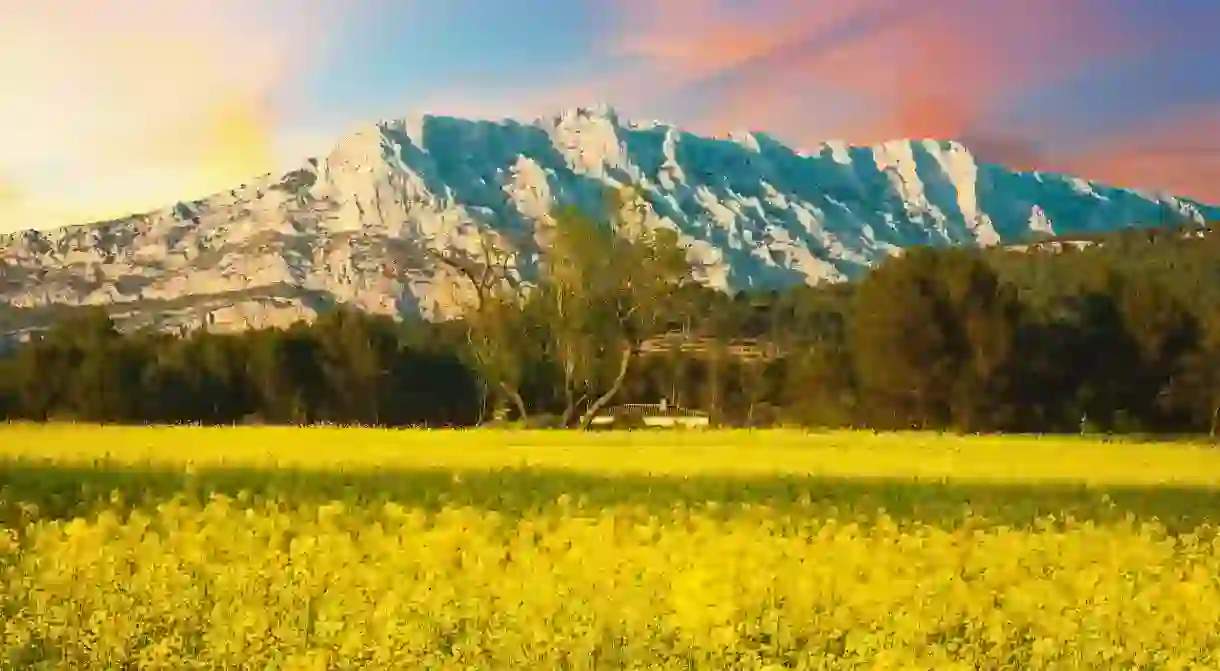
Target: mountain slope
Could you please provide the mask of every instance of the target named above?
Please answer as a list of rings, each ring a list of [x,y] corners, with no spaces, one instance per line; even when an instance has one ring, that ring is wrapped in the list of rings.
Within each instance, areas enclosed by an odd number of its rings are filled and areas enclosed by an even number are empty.
[[[995,245],[1021,243],[1033,236],[1220,220],[1220,210],[1177,198],[1108,187],[1067,176],[1017,172],[978,162],[964,146],[954,142],[896,141],[865,148],[827,142],[803,154],[759,132],[720,139],[696,136],[662,124],[633,124],[604,109],[578,109],[528,123],[509,120],[494,122],[430,116],[373,125],[344,138],[330,154],[280,178],[266,178],[205,199],[115,221],[0,237],[0,298],[33,325],[50,306],[119,304],[118,317],[163,328],[205,325],[221,329],[287,324],[339,301],[380,313],[450,317],[467,288],[428,252],[453,247],[473,249],[484,230],[528,241],[538,220],[557,202],[596,209],[606,186],[631,183],[642,187],[651,207],[650,222],[679,229],[692,255],[708,267],[705,281],[716,287],[742,289],[850,279],[904,246],[919,244]],[[518,259],[527,269],[534,260],[526,243]]]

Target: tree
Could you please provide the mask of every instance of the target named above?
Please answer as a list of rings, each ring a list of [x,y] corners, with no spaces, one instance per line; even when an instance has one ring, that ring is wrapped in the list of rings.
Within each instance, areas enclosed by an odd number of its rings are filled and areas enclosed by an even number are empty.
[[[262,419],[278,424],[307,424],[319,420],[320,402],[326,392],[322,372],[319,365],[319,346],[307,327],[296,325],[284,331],[270,330],[252,335],[246,376],[255,394]]]
[[[315,324],[313,330],[318,340],[321,372],[328,394],[328,406],[324,412],[330,421],[356,421],[362,424],[375,425],[380,423],[381,392],[386,371],[384,361],[396,348],[397,342],[383,329],[378,329],[376,319],[344,308],[322,316]]]
[[[1191,413],[1197,425],[1205,427],[1212,440],[1216,440],[1220,427],[1220,312],[1212,311],[1203,322],[1200,337],[1195,347],[1182,357],[1182,364],[1172,376],[1167,387],[1167,397],[1172,404]]]
[[[24,382],[21,395],[24,405],[37,418],[45,420],[57,415],[91,421],[120,421],[129,418],[132,403],[137,395],[130,392],[139,376],[139,354],[131,340],[124,340],[106,311],[99,308],[87,308],[57,324],[18,355],[17,368]]]
[[[997,428],[1010,421],[1008,400],[1014,385],[1010,383],[1021,313],[1016,291],[1000,282],[994,271],[975,252],[959,249],[911,248],[901,257],[886,261],[862,282],[855,297],[852,340],[859,383],[874,424],[900,428],[946,428],[954,426],[963,431]]]
[[[433,257],[454,270],[468,282],[474,294],[474,304],[463,316],[466,329],[467,351],[475,368],[487,387],[502,393],[513,405],[522,421],[528,419],[528,409],[521,392],[530,363],[535,359],[537,338],[529,319],[525,291],[514,271],[512,250],[504,236],[480,230],[477,247],[473,252],[451,248],[431,253]]]
[[[608,199],[609,221],[599,223],[571,206],[552,211],[549,243],[543,253],[542,276],[534,298],[545,324],[547,358],[558,368],[564,406],[561,423],[588,428],[596,415],[619,393],[644,341],[660,332],[674,309],[672,295],[691,280],[692,270],[674,232],[645,225],[646,205],[635,191],[628,189],[612,193]]]
[[[787,354],[778,367],[785,371],[780,399],[784,415],[790,420],[806,426],[840,428],[852,425],[857,417],[856,399],[857,391],[853,362],[845,343],[828,340],[805,344],[800,351]]]
[[[869,414],[865,419],[875,426],[894,428],[923,428],[946,425],[950,418],[951,392],[955,378],[951,315],[939,282],[936,252],[929,249],[911,249],[902,257],[885,261],[865,278],[857,291],[853,322],[852,341],[858,380]]]
[[[1183,363],[1183,357],[1193,348],[1199,331],[1194,316],[1159,282],[1142,275],[1115,277],[1116,306],[1135,356],[1126,362],[1114,381],[1122,385],[1128,412],[1135,414],[1146,427],[1161,430],[1175,423],[1175,418],[1165,416],[1169,391],[1168,386],[1174,374]]]
[[[978,256],[970,253],[949,253],[941,256],[942,266],[939,273],[951,315],[946,326],[951,329],[956,358],[960,361],[953,390],[952,413],[954,427],[963,431],[1006,429],[1014,425],[1017,414],[1013,405],[1017,384],[1017,338],[1023,320],[1022,309],[1015,288],[1002,282],[993,270]]]

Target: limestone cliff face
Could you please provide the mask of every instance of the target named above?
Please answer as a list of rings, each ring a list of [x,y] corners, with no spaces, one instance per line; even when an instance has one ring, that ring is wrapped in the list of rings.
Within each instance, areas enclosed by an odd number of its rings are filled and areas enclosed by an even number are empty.
[[[967,148],[955,142],[901,140],[864,148],[829,142],[800,152],[758,132],[723,138],[700,137],[667,125],[630,123],[608,109],[578,109],[530,122],[472,120],[432,116],[374,124],[341,140],[331,153],[283,176],[268,177],[207,198],[109,222],[0,236],[0,306],[11,313],[38,314],[53,306],[116,304],[119,319],[166,328],[207,326],[219,330],[288,324],[340,302],[378,313],[444,318],[454,314],[467,289],[428,250],[475,247],[482,232],[504,233],[519,243],[519,262],[524,269],[536,262],[537,226],[556,202],[596,209],[605,187],[631,183],[641,188],[649,203],[649,224],[676,229],[711,286],[736,289],[847,280],[907,245],[1015,245],[1038,233],[1069,233],[1220,219],[1220,209],[1169,196],[1108,187],[1063,175],[1015,172],[977,161]]]

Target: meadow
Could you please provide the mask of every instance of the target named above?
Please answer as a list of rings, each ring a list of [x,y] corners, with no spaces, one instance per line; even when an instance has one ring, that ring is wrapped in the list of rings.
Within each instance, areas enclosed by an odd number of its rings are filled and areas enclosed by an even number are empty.
[[[1079,438],[750,431],[601,433],[244,428],[119,428],[15,425],[0,427],[0,668],[564,669],[835,669],[1220,668],[1220,451],[1204,445],[1093,441]]]

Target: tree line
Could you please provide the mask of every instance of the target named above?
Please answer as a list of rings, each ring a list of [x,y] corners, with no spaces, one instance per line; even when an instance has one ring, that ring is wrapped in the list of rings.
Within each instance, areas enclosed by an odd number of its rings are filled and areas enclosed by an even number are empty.
[[[338,308],[310,324],[233,334],[121,333],[101,309],[73,316],[0,359],[0,415],[8,419],[154,423],[328,423],[397,426],[470,426],[498,419],[531,426],[587,427],[595,415],[618,403],[669,401],[710,412],[718,424],[1001,432],[1217,433],[1220,409],[1220,236],[1172,231],[1131,231],[1105,236],[1086,248],[1012,250],[917,247],[886,261],[857,282],[732,295],[704,287],[673,232],[643,227],[643,196],[626,190],[613,195],[597,218],[571,208],[556,210],[543,222],[540,261],[532,271],[512,266],[524,242],[487,232],[473,251],[448,250],[435,256],[466,288],[464,318],[447,322],[401,321]]]
[[[234,334],[216,334],[200,331],[182,336],[149,332],[121,333],[103,309],[90,309],[59,323],[0,362],[0,414],[11,420],[103,422],[107,423],[302,424],[317,423],[460,426],[474,423],[475,380],[470,370],[451,352],[426,343],[413,343],[393,319],[341,310],[323,316],[312,324],[299,324],[285,330],[267,329]]]

